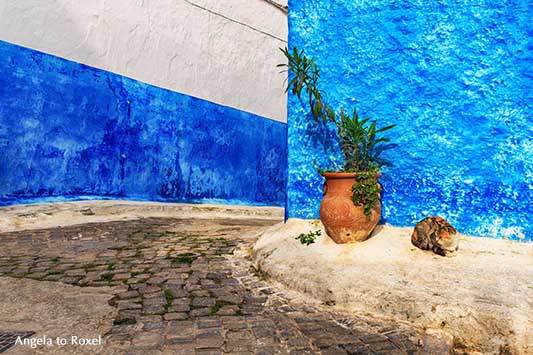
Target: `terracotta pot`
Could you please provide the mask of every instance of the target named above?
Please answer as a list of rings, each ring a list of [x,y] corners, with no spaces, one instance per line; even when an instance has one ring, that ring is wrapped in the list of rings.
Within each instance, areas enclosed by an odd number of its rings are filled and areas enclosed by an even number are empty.
[[[356,182],[354,173],[346,173],[335,172],[331,173],[321,173],[326,179],[324,186],[324,195],[320,207],[320,218],[325,228],[328,235],[338,244],[366,241],[381,218],[381,204],[379,200],[373,204],[369,217],[365,215],[363,207],[354,205],[352,198],[352,185]]]

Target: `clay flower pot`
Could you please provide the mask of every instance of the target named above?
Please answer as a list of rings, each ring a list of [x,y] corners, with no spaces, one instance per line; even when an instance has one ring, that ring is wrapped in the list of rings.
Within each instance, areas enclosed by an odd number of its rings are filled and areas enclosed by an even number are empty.
[[[331,172],[333,173],[321,173],[326,179],[324,186],[324,195],[320,207],[320,219],[325,227],[327,234],[338,244],[358,242],[366,240],[370,235],[381,218],[381,204],[379,200],[373,205],[369,216],[365,215],[363,207],[354,205],[352,198],[352,185],[356,182],[354,173]]]

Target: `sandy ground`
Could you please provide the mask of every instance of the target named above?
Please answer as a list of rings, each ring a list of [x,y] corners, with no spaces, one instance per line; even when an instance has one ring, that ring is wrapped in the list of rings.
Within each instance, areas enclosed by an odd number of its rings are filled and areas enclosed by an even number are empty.
[[[473,353],[494,354],[509,352],[519,354],[533,354],[533,243],[525,243],[461,236],[460,249],[455,257],[441,257],[429,252],[416,249],[410,242],[411,228],[400,228],[389,226],[379,226],[370,239],[362,243],[346,245],[336,245],[323,231],[315,244],[306,247],[294,238],[300,234],[318,229],[311,221],[292,219],[286,224],[278,224],[267,231],[256,244],[253,251],[256,264],[265,273],[287,286],[344,309],[364,314],[386,316],[427,328],[443,330],[453,335],[457,347]]]
[[[82,201],[19,205],[0,207],[0,232],[49,228],[87,223],[105,222],[123,220],[130,220],[153,217],[164,218],[200,218],[204,219],[231,218],[277,219],[282,220],[284,215],[283,208],[275,207],[238,206],[207,204],[187,204],[129,201],[115,200],[93,201]]]

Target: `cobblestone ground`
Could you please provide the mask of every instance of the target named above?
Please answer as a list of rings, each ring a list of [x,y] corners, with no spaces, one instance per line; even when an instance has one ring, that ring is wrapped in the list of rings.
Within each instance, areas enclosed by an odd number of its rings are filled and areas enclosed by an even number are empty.
[[[334,312],[326,305],[304,303],[297,297],[289,296],[281,290],[268,284],[246,259],[233,255],[237,251],[247,250],[253,243],[258,233],[273,222],[261,220],[209,220],[146,219],[139,220],[80,225],[61,228],[0,234],[0,275],[61,282],[79,286],[115,286],[117,292],[110,304],[120,311],[111,331],[105,335],[106,353],[181,354],[272,354],[279,353],[304,354],[413,354],[418,352],[419,333],[407,327]]]

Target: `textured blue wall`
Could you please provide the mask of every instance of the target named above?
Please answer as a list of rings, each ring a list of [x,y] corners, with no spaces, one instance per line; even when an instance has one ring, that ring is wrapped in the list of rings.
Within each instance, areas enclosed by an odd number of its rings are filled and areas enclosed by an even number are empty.
[[[286,124],[146,84],[108,72],[0,41],[0,203],[5,204],[15,203],[38,197],[93,195],[122,198],[181,201],[209,199],[232,203],[276,205],[284,205],[286,177]]]
[[[530,1],[404,1],[290,0],[289,43],[302,49],[315,58],[322,71],[322,84],[332,105],[350,110],[356,105],[360,114],[374,118],[382,125],[395,123],[399,125],[387,134],[398,146],[384,155],[393,162],[393,167],[384,169],[383,185],[384,221],[395,225],[408,226],[429,215],[437,214],[446,217],[464,233],[481,236],[533,239],[533,31],[531,24],[533,8]],[[324,167],[332,166],[329,156],[334,155],[329,144],[334,132],[316,132],[297,99],[289,97],[289,149],[288,214],[292,217],[314,218],[318,216],[322,179],[313,167],[313,159]],[[311,139],[305,134],[314,130]]]

